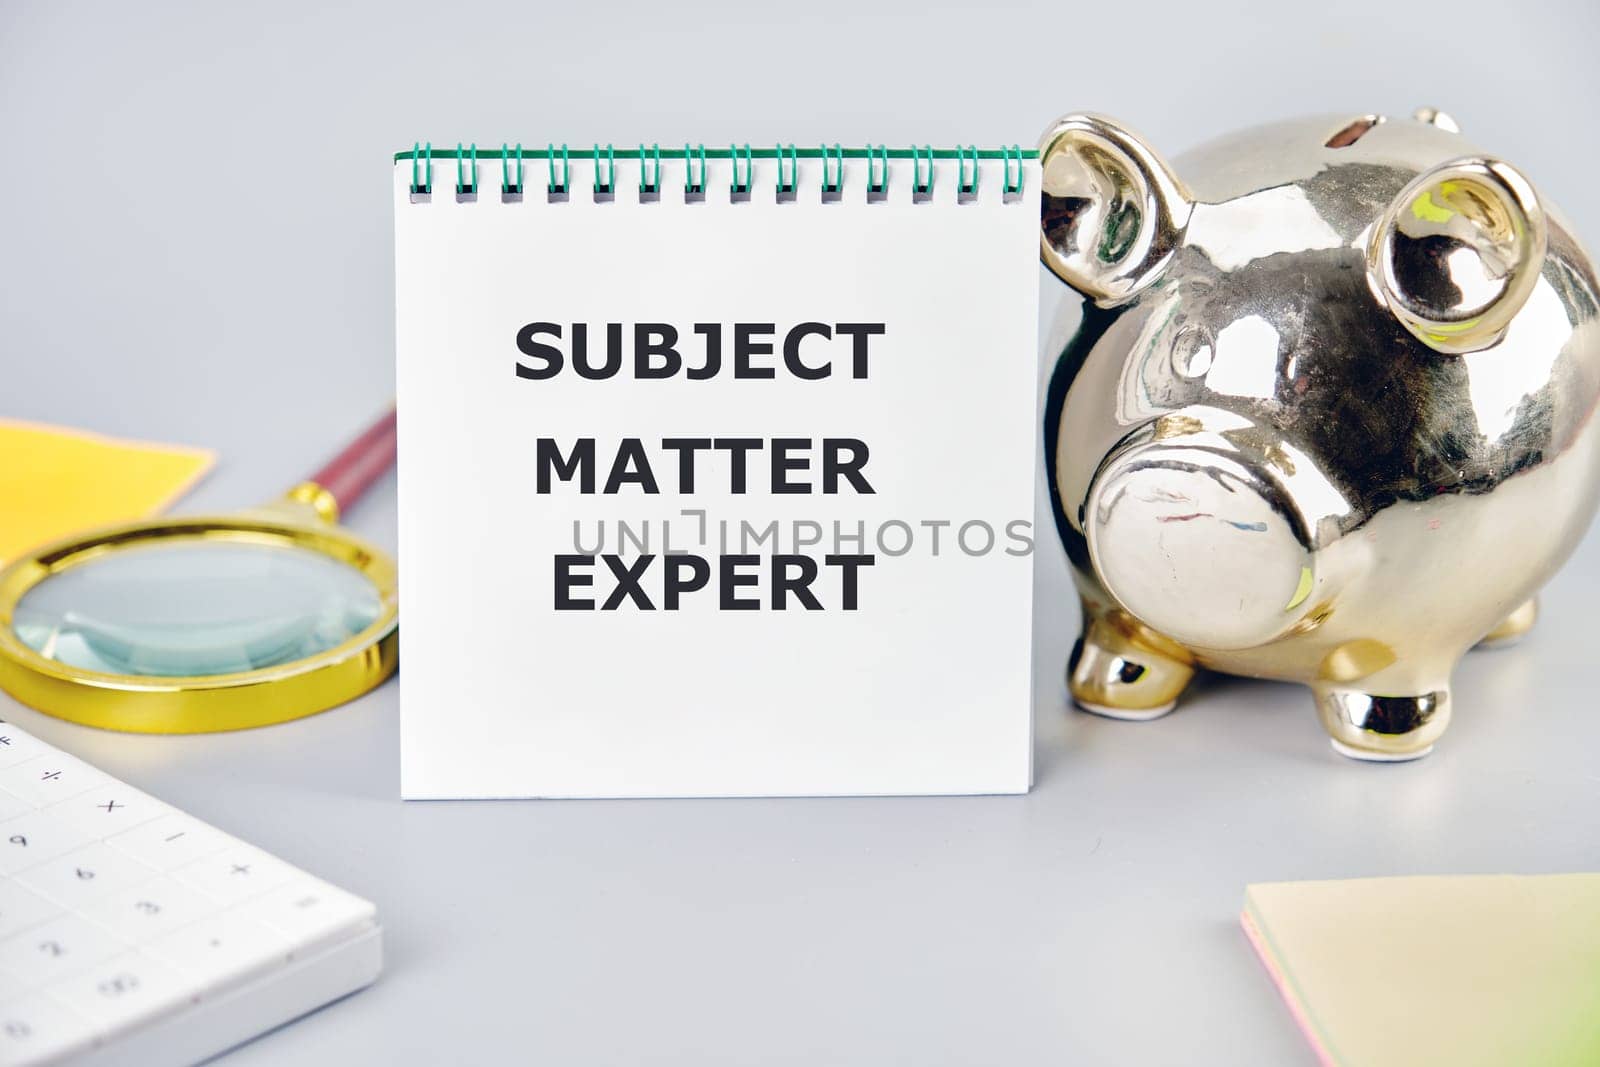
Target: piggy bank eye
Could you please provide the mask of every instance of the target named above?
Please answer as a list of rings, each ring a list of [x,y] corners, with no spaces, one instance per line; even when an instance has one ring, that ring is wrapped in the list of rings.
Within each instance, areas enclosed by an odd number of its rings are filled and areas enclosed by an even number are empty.
[[[1189,197],[1165,163],[1136,134],[1100,115],[1068,115],[1051,126],[1041,141],[1042,196],[1041,211],[1041,259],[1062,279],[1097,302],[1107,306],[1128,299],[1158,275],[1180,243],[1190,210]]]
[[[1368,250],[1368,272],[1373,285],[1399,320],[1417,338],[1440,353],[1458,354],[1485,348],[1499,340],[1536,285],[1547,247],[1547,223],[1536,193],[1523,175],[1507,163],[1481,158],[1464,158],[1437,166],[1417,177],[1402,190],[1381,219]]]

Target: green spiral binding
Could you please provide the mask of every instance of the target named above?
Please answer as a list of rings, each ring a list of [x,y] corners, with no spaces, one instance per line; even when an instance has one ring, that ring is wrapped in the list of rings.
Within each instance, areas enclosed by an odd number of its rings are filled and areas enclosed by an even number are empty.
[[[834,196],[842,192],[844,158],[841,145],[835,143],[832,152],[832,166],[830,170],[830,153],[827,146],[823,144],[821,158],[823,163],[822,190],[824,196]]]
[[[879,145],[875,148],[869,145],[867,150],[868,172],[868,193],[875,195],[883,195],[887,193],[889,162],[887,145]]]
[[[1004,173],[1003,194],[1009,197],[1021,195],[1023,179],[1023,159],[1020,146],[1014,144],[1008,148],[1003,148],[1003,165]],[[1013,172],[1013,159],[1016,167]]]
[[[512,157],[507,145],[503,143],[501,149],[502,173],[502,196],[520,196],[523,190],[524,169],[523,158],[523,145],[519,142],[516,146],[515,154],[516,170],[513,182],[510,166]]]
[[[410,185],[410,195],[414,197],[430,195],[432,186],[432,154],[431,141],[423,148],[420,143],[415,143],[412,152],[412,179]],[[421,167],[422,160],[426,160],[426,176],[422,178]]]
[[[779,144],[776,149],[776,157],[778,165],[777,192],[780,197],[796,192],[797,182],[798,156],[795,146],[791,144],[787,146],[788,164],[787,179],[785,175],[784,161],[785,157],[785,146]]]
[[[605,149],[607,168],[606,180],[602,183],[600,179],[600,149],[597,142],[594,147],[595,174],[594,175],[593,192],[598,195],[611,194],[615,189],[615,155],[613,146],[609,143]]]
[[[697,146],[699,165],[699,175],[696,179],[693,165],[695,156],[690,146],[687,142],[684,148],[684,156],[686,164],[686,194],[704,194],[707,169],[705,145],[701,144]]]
[[[743,146],[744,171],[742,181],[740,177],[739,158],[740,147],[736,145],[731,146],[731,156],[733,175],[731,187],[731,193],[735,196],[747,196],[751,190],[752,170],[752,156],[750,147],[748,143]]]
[[[471,181],[466,180],[466,169],[467,159],[463,156],[463,146],[459,141],[456,147],[455,154],[457,168],[456,193],[457,197],[475,195],[477,188],[477,152],[476,143],[472,144],[470,151]]]
[[[970,145],[965,148],[958,148],[958,197],[976,197],[980,171],[976,145]],[[968,167],[970,157],[970,173]]]
[[[560,151],[560,158],[562,165],[562,176],[558,183],[556,176],[556,152],[553,144],[547,146],[547,157],[549,172],[549,181],[547,187],[547,193],[551,195],[564,194],[570,189],[570,162],[567,145],[563,144]]]
[[[661,185],[661,157],[659,144],[653,144],[652,149],[652,155],[648,158],[644,146],[641,142],[639,149],[640,167],[640,176],[639,191],[641,195],[659,194]],[[652,159],[654,164],[652,177],[647,183],[645,163],[647,158]]]
[[[914,144],[911,148],[914,171],[913,191],[915,195],[927,196],[931,195],[934,175],[934,157],[931,145],[925,147],[920,151]],[[926,172],[925,176],[922,167],[923,152],[926,154]]]
[[[939,161],[957,161],[958,202],[973,202],[979,190],[982,160],[1002,161],[1002,192],[1008,204],[1020,201],[1026,178],[1025,162],[1038,159],[1038,152],[1015,145],[983,150],[972,144],[951,149],[934,149],[931,145],[891,148],[882,144],[849,149],[837,144],[801,149],[790,143],[757,150],[746,144],[708,150],[704,144],[665,149],[658,144],[618,150],[611,144],[573,151],[566,144],[527,151],[521,143],[480,151],[475,143],[434,150],[431,143],[414,142],[410,149],[394,153],[395,164],[410,163],[410,195],[419,204],[432,196],[434,159],[456,160],[456,191],[462,199],[476,199],[480,183],[479,160],[496,158],[502,162],[502,189],[508,200],[521,199],[528,161],[542,158],[547,162],[550,199],[560,202],[571,193],[571,155],[595,161],[593,186],[596,196],[609,199],[615,191],[617,158],[639,161],[641,198],[659,199],[663,181],[662,160],[683,159],[686,171],[686,194],[690,200],[705,199],[708,159],[730,159],[733,171],[732,193],[736,201],[749,201],[754,181],[754,159],[777,161],[777,195],[786,203],[794,200],[799,190],[799,160],[822,160],[821,184],[824,201],[837,201],[843,191],[845,160],[867,160],[867,202],[880,202],[887,198],[891,160],[911,160],[915,202],[930,201]]]

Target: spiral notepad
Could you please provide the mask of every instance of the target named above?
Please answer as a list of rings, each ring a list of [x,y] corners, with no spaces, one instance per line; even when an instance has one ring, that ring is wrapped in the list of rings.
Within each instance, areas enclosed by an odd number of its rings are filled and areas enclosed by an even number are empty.
[[[1038,167],[1034,153],[1013,148],[498,146],[416,144],[394,156],[404,669],[401,673],[403,793],[412,798],[1020,792],[1030,784],[1030,585],[1035,465]]]

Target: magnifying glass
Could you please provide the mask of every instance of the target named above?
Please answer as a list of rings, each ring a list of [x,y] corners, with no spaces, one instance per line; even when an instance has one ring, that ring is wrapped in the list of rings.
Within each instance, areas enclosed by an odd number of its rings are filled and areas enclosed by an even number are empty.
[[[391,409],[316,474],[266,506],[232,515],[164,518],[96,530],[45,546],[0,570],[0,687],[20,701],[52,716],[100,728],[145,733],[201,733],[259,726],[299,718],[346,702],[383,682],[396,669],[398,604],[396,564],[379,549],[337,527],[338,517],[395,461],[396,417]]]

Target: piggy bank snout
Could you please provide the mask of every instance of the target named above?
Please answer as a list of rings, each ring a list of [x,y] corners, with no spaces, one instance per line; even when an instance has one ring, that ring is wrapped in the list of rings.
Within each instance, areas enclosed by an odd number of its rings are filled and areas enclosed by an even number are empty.
[[[1109,593],[1143,623],[1191,647],[1230,650],[1254,647],[1275,639],[1297,624],[1326,590],[1318,589],[1317,556],[1311,544],[1314,523],[1272,463],[1223,439],[1137,443],[1113,453],[1094,478],[1085,507],[1084,524],[1094,569]]]

